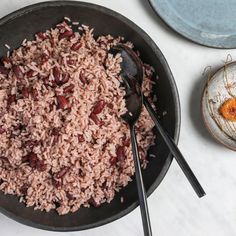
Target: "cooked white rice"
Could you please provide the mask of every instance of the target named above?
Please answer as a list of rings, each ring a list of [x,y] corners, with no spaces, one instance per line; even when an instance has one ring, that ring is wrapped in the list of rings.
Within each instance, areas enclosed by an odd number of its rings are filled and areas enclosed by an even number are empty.
[[[127,185],[134,173],[134,167],[129,138],[129,129],[119,116],[126,111],[124,97],[125,92],[120,86],[121,79],[119,75],[121,58],[118,54],[114,57],[108,53],[110,46],[122,42],[122,38],[114,38],[110,35],[93,38],[93,29],[83,26],[83,33],[73,32],[70,26],[63,22],[54,29],[49,30],[44,33],[38,33],[34,41],[24,41],[21,47],[13,51],[9,57],[3,57],[0,68],[0,189],[6,194],[13,194],[19,196],[21,201],[25,203],[27,207],[32,206],[36,209],[48,211],[56,209],[60,215],[70,212],[75,212],[82,206],[88,207],[92,205],[96,207],[105,202],[110,202],[114,197],[116,191]],[[145,154],[148,148],[153,142],[154,137],[152,133],[153,123],[144,109],[137,125],[137,138],[142,159],[142,167],[146,166]],[[152,74],[152,68],[146,64],[145,69],[144,92],[148,95],[152,85],[150,78]]]

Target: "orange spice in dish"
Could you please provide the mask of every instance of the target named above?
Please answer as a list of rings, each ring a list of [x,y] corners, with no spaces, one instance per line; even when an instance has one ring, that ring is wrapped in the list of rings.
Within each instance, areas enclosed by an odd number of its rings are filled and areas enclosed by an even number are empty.
[[[224,118],[231,121],[236,122],[236,97],[232,98],[231,98],[227,100],[220,106],[219,111],[219,112],[223,117]]]

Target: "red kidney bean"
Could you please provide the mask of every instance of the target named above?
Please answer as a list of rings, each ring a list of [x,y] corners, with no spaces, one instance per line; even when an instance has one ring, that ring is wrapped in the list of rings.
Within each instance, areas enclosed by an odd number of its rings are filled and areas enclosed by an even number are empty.
[[[20,80],[21,79],[25,76],[24,75],[19,65],[13,65],[12,69],[13,71],[13,72],[17,78],[18,79]]]
[[[14,128],[14,130],[19,130],[20,129],[20,125],[22,124],[19,123],[13,126]]]
[[[47,54],[43,53],[41,57],[41,64],[43,64],[47,62],[49,57],[48,56]]]
[[[32,98],[35,100],[37,100],[38,94],[38,92],[36,88],[32,88],[31,91]]]
[[[85,140],[83,136],[84,135],[78,135],[78,142],[84,142]]]
[[[51,133],[54,137],[53,136],[53,141],[52,145],[54,145],[58,142],[59,138],[59,134],[60,130],[59,128],[53,128]]]
[[[70,77],[69,78],[69,74],[68,73],[64,73],[62,76],[61,84],[64,84],[68,82]]]
[[[56,83],[59,84],[60,84],[61,79],[61,75],[60,70],[56,67],[54,67],[53,70],[53,75]]]
[[[51,134],[54,135],[59,135],[60,129],[61,128],[53,128]]]
[[[70,40],[71,39],[75,38],[75,33],[73,32],[74,33],[70,36]]]
[[[5,68],[5,67],[0,65],[0,74],[4,75],[8,75],[9,71],[9,70]]]
[[[123,145],[128,147],[130,144],[130,139],[128,137],[127,139],[123,141]]]
[[[113,39],[109,39],[108,38],[107,43],[111,43],[115,40]]]
[[[88,81],[85,76],[84,73],[81,72],[79,76],[80,81],[84,84],[88,84]]]
[[[75,60],[71,59],[68,59],[67,62],[68,65],[74,65],[75,64]]]
[[[23,49],[23,55],[25,55],[30,51],[30,47],[28,46],[24,46]]]
[[[59,181],[53,178],[52,179],[52,185],[57,188],[61,187],[62,185],[62,181]]]
[[[130,144],[130,139],[126,137],[126,134],[125,134],[122,139],[123,145],[128,147]]]
[[[48,37],[45,33],[41,32],[39,32],[38,34],[37,32],[37,36],[41,39],[44,40],[48,38]]]
[[[53,70],[53,74],[55,81],[56,84],[60,86],[68,82],[69,80],[69,74],[67,73],[61,74],[61,73],[57,67],[54,67]]]
[[[90,117],[94,122],[96,125],[100,125],[100,121],[96,114],[92,113],[91,112]]]
[[[52,144],[53,146],[58,142],[59,138],[59,136],[58,135],[54,135]]]
[[[113,104],[112,103],[108,103],[107,106],[108,108],[113,109]]]
[[[45,164],[44,160],[37,160],[36,165],[36,169],[41,172],[45,171],[47,169],[47,165]]]
[[[49,76],[45,76],[47,77],[42,78],[44,84],[47,89],[48,89],[49,85],[50,86],[49,82],[50,84],[49,80]]]
[[[47,81],[44,79],[43,80],[44,85],[48,91],[50,87],[53,88],[56,86],[53,86],[51,82]]]
[[[97,203],[93,197],[91,197],[89,201],[89,202],[93,207],[97,208],[101,206],[101,204]]]
[[[34,71],[30,69],[26,74],[27,78],[31,78],[33,76],[34,72]]]
[[[27,195],[27,193],[29,186],[27,184],[23,184],[19,190],[23,195]]]
[[[13,103],[17,102],[16,101],[16,94],[14,94],[10,95],[12,94],[8,95],[7,104],[8,107]]]
[[[7,64],[7,65],[11,64],[11,59],[10,61],[9,57],[5,56],[3,56],[1,60],[1,61],[4,65]]]
[[[75,50],[73,51],[79,50],[82,46],[82,44],[78,42],[76,43],[75,43],[71,46],[71,50]]]
[[[2,134],[6,132],[5,128],[2,127],[4,126],[0,126],[0,134]]]
[[[111,165],[116,165],[117,161],[118,161],[116,156],[112,156],[109,161]]]
[[[63,91],[65,94],[73,92],[74,86],[75,85],[71,84],[69,85],[63,89]]]
[[[0,118],[4,116],[6,113],[0,110]]]
[[[22,94],[24,98],[28,98],[29,96],[29,88],[27,87],[23,87],[22,90]]]
[[[37,154],[36,154],[33,152],[32,151],[29,155],[29,163],[30,167],[35,168],[36,168],[37,163],[38,159]]]
[[[80,176],[81,178],[85,177],[86,174],[80,169],[78,171],[79,178]]]
[[[5,162],[10,163],[7,157],[1,156],[0,155],[0,160],[4,161]],[[0,185],[1,185],[1,184],[0,183]]]
[[[23,156],[21,160],[23,162],[21,163],[28,162],[29,162],[29,155],[24,155],[26,156]]]
[[[50,43],[52,48],[54,48],[55,44],[55,43],[53,38],[50,38]]]
[[[29,149],[33,149],[35,145],[36,146],[37,145],[37,141],[29,140],[28,140],[25,142],[25,146],[29,148]],[[29,155],[28,158],[29,160]]]
[[[66,196],[69,201],[74,199],[73,195],[71,195],[67,190],[66,192]]]
[[[109,143],[107,140],[102,146],[102,151],[104,152],[106,149]]]
[[[146,159],[146,157],[144,153],[141,153],[140,156],[141,161],[145,161]]]
[[[105,101],[101,100],[97,102],[94,107],[92,112],[93,114],[97,114],[101,113],[105,106],[106,105]]]
[[[123,160],[124,162],[125,156],[125,151],[123,146],[118,146],[117,150],[116,148],[116,153],[118,160],[122,162]]]
[[[58,85],[57,84],[55,80],[53,80],[49,82],[48,85],[53,88],[54,88]]]
[[[81,187],[81,192],[85,192],[86,188]]]
[[[59,36],[59,40],[66,38],[68,38],[72,36],[74,34],[72,30],[66,30],[66,31],[60,34]]]
[[[59,95],[55,98],[57,98],[57,101],[59,109],[64,109],[69,107],[69,103],[67,99],[63,96],[61,95]]]
[[[59,172],[58,171],[55,175],[55,178],[58,179],[62,178],[66,175],[70,168],[67,166],[63,167],[62,168]]]
[[[50,103],[49,106],[49,111],[51,112],[52,111],[54,107],[54,103]]]

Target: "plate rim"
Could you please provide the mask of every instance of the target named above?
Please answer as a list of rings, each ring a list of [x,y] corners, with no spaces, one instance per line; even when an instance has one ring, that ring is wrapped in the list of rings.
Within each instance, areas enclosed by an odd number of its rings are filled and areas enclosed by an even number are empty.
[[[175,27],[169,23],[161,13],[156,7],[154,1],[156,0],[146,0],[150,3],[149,4],[156,15],[160,18],[163,23],[176,33],[189,41],[197,44],[198,45],[204,46],[209,48],[222,49],[234,49],[236,48],[236,44],[235,42],[235,46],[230,46],[215,44],[208,43],[204,41],[199,41],[195,38],[185,33],[180,31],[177,27]]]

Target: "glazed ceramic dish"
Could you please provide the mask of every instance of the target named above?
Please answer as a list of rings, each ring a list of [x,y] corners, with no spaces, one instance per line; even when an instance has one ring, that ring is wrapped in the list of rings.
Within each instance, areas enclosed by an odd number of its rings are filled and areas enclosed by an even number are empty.
[[[106,8],[88,3],[67,1],[58,1],[54,2],[46,2],[32,5],[14,12],[0,20],[0,57],[7,53],[6,43],[13,49],[18,48],[24,39],[33,39],[35,33],[46,31],[62,21],[64,17],[68,17],[73,21],[78,21],[82,24],[88,25],[94,29],[94,37],[110,34],[114,36],[122,36],[128,41],[132,41],[136,50],[140,52],[141,58],[144,62],[153,66],[159,78],[152,92],[157,98],[158,104],[157,109],[160,116],[165,112],[166,114],[162,120],[163,124],[167,129],[173,138],[177,141],[180,127],[180,109],[178,93],[172,74],[164,57],[159,49],[146,33],[133,23],[126,18],[119,14]],[[39,211],[32,208],[26,208],[24,204],[19,202],[17,197],[0,193],[0,211],[15,220],[28,225],[46,230],[65,231],[81,230],[99,226],[115,220],[129,213],[138,206],[138,199],[136,183],[133,181],[115,195],[115,198],[109,203],[102,204],[100,208],[82,208],[78,211],[74,213],[70,213],[64,216],[59,216],[54,210],[48,213]],[[148,196],[156,189],[165,175],[171,163],[172,158],[166,146],[156,131],[154,130],[156,137],[155,145],[150,148],[147,155],[149,163],[147,167],[143,172],[143,177]],[[121,203],[121,197],[125,200]]]
[[[235,132],[236,128],[235,126],[235,122],[230,121],[223,118],[219,111],[219,110],[223,103],[229,99],[236,97],[235,77],[236,79],[236,61],[231,63],[227,64],[221,68],[213,75],[209,79],[205,87],[202,98],[202,113],[205,125],[213,137],[219,142],[225,146],[235,151],[236,151],[236,137]]]
[[[180,1],[172,0],[149,0],[149,1],[155,12],[159,15],[162,20],[178,33],[196,43],[211,47],[222,48],[236,48],[236,32],[235,27],[236,19],[235,21],[236,2],[233,0],[228,0],[224,1],[218,0],[207,0],[209,1],[201,0],[197,1],[193,0],[178,0]]]

